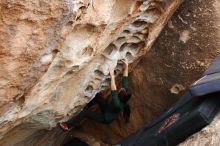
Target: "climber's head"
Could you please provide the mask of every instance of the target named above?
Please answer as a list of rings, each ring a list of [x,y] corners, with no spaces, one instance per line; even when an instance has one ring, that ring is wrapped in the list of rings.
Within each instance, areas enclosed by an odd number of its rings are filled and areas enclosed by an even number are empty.
[[[121,102],[125,103],[129,100],[132,95],[132,92],[130,88],[121,88],[119,91],[119,95],[118,95]]]

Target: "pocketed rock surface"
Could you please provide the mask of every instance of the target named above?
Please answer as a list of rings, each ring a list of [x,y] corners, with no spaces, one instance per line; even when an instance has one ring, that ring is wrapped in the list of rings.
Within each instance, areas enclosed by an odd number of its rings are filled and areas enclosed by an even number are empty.
[[[213,2],[197,1],[185,1],[168,23],[169,18],[179,6],[182,0],[151,0],[147,1],[137,0],[53,0],[37,0],[33,1],[21,0],[17,1],[3,0],[0,3],[0,74],[0,145],[7,146],[23,146],[30,145],[43,146],[50,145],[57,146],[73,137],[78,137],[92,145],[111,145],[142,127],[171,105],[188,85],[198,78],[218,52],[218,42],[216,38],[217,29],[215,24],[214,9],[210,7],[211,12],[206,7]],[[108,95],[109,81],[108,69],[109,65],[115,66],[118,83],[122,72],[121,59],[128,59],[130,66],[130,75],[129,84],[135,94],[129,102],[132,109],[130,124],[125,124],[121,117],[109,125],[98,124],[87,119],[83,124],[72,131],[65,133],[56,127],[56,123],[66,120],[79,113],[86,104],[94,97],[96,93],[105,90]],[[153,47],[154,42],[164,27],[165,28]],[[206,16],[205,13],[211,14]]]
[[[0,23],[0,43],[1,47],[0,56],[0,96],[1,100],[0,105],[1,110],[0,125],[0,131],[1,145],[14,145],[26,141],[26,146],[30,141],[32,145],[39,145],[40,142],[33,143],[34,139],[28,137],[40,136],[42,130],[50,130],[54,128],[58,122],[64,121],[80,112],[83,107],[93,98],[96,93],[109,87],[109,81],[108,70],[109,64],[116,68],[116,74],[119,75],[122,71],[121,59],[127,59],[130,64],[135,62],[149,50],[169,18],[181,2],[181,0],[142,1],[124,0],[65,0],[61,1],[39,0],[33,1],[21,0],[17,1],[7,0],[0,1],[1,16]],[[52,134],[56,135],[56,131]]]

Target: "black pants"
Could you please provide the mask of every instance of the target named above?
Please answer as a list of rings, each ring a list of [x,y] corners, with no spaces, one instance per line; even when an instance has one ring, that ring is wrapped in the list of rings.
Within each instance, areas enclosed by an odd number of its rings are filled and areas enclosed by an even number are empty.
[[[87,104],[86,108],[83,109],[77,116],[72,118],[66,122],[69,128],[71,128],[78,124],[85,118],[86,118],[102,123],[106,123],[105,117],[105,113],[109,106],[108,103],[108,101],[103,98],[100,93],[97,93],[95,97],[91,102]],[[93,107],[92,106],[96,104],[97,104],[98,104],[100,108],[101,112],[94,112],[87,108]]]

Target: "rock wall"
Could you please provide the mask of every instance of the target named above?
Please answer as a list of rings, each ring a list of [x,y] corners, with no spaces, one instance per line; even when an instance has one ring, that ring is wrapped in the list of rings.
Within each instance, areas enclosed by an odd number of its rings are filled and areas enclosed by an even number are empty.
[[[132,88],[135,92],[135,98],[138,98],[142,104],[139,103],[134,105],[145,105],[138,110],[140,111],[144,111],[143,115],[143,119],[146,119],[146,123],[150,122],[151,117],[157,115],[170,106],[184,91],[187,87],[200,77],[205,70],[215,57],[219,55],[220,49],[219,33],[220,19],[220,4],[218,0],[202,1],[204,0],[185,0],[171,18],[158,38],[153,47],[141,60],[135,70],[131,74],[131,80]],[[219,131],[219,119],[220,114],[218,114],[210,125],[204,128],[200,131],[186,139],[180,146],[218,146],[220,134]],[[135,101],[132,98],[132,103]]]
[[[198,21],[200,25],[201,31],[203,34],[199,36],[203,38],[202,40],[198,45],[203,51],[205,47],[209,52],[206,53],[210,55],[208,55],[200,57],[208,62],[209,56],[212,58],[211,56],[217,56],[213,54],[215,53],[216,51],[219,56],[220,48],[220,40],[219,42],[220,34],[220,27],[219,29],[220,23],[220,2],[217,0],[213,0],[209,1],[203,1],[199,3],[195,1],[189,3],[187,3],[192,5],[192,7],[199,7],[193,11],[197,12],[201,12],[195,16],[194,21]],[[218,114],[211,123],[210,125],[204,128],[200,131],[186,139],[186,140],[179,145],[180,146],[218,146],[220,141],[219,139],[220,135],[219,130],[218,130],[220,126],[220,113],[218,113]],[[201,44],[205,44],[207,46],[201,46]]]
[[[188,1],[184,1],[171,18],[149,52],[141,58],[134,70],[129,75],[129,84],[135,94],[129,102],[129,103],[132,108],[131,122],[125,125],[119,116],[119,119],[109,126],[100,125],[90,121],[84,122],[82,127],[80,127],[79,131],[74,131],[70,132],[74,137],[81,131],[90,135],[98,135],[94,138],[105,142],[109,142],[110,137],[113,142],[126,136],[147,124],[154,118],[155,118],[172,105],[184,92],[187,87],[200,77],[205,70],[215,57],[219,55],[220,49],[219,32],[218,13],[219,11],[213,6],[217,6],[217,1],[203,1],[192,0]],[[188,146],[192,145],[197,146],[204,145],[202,146],[210,145],[217,146],[219,141],[219,134],[218,130],[219,124],[219,114],[211,125],[203,129],[202,131],[191,137],[181,145]],[[90,131],[90,127],[94,127],[94,129]],[[80,137],[85,138],[82,136],[78,136]]]
[[[171,18],[158,38],[153,47],[141,60],[135,70],[131,74],[131,80],[132,88],[135,92],[135,98],[138,98],[142,104],[139,103],[134,105],[145,105],[138,110],[144,112],[142,115],[144,119],[149,119],[145,121],[147,124],[153,115],[157,115],[170,106],[184,91],[187,87],[200,77],[205,70],[215,57],[219,55],[220,49],[220,42],[219,40],[220,32],[219,24],[220,4],[218,0],[205,1],[201,0],[191,0],[187,1],[184,1]],[[198,132],[190,137],[180,144],[180,146],[219,146],[219,113],[210,125],[202,129],[202,131]],[[134,103],[134,97],[131,102]]]
[[[91,145],[112,145],[122,138],[127,136],[148,123],[175,102],[189,84],[198,79],[211,61],[219,52],[218,24],[217,12],[218,0],[205,1],[201,0],[186,0],[177,11],[166,26],[167,21],[182,1],[178,0],[150,0],[146,1],[138,0],[67,0],[63,1],[37,0],[33,1],[22,0],[18,1],[2,0],[0,4],[0,65],[0,109],[0,133],[1,137],[0,145],[7,146],[11,145],[16,146],[40,146],[50,145],[57,146],[67,141],[72,137],[79,137]],[[109,85],[108,67],[110,64],[116,66],[117,79],[120,79],[122,67],[120,60],[125,58],[129,60],[130,68],[133,72],[129,74],[129,84],[135,94],[129,102],[132,111],[130,123],[125,124],[121,117],[109,125],[98,124],[89,120],[84,121],[81,126],[69,132],[65,133],[55,126],[57,122],[66,120],[79,112],[94,96],[97,92],[107,89]],[[191,137],[181,145],[197,145],[218,144],[218,131],[219,115],[214,122],[202,131]],[[154,42],[165,25],[165,27],[160,36],[154,44]]]
[[[50,131],[40,129],[51,129],[56,126],[57,122],[66,120],[79,112],[83,107],[87,103],[93,98],[96,93],[107,88],[109,84],[108,68],[110,64],[116,67],[116,75],[120,76],[122,68],[119,60],[126,59],[135,66],[141,56],[143,56],[150,48],[169,18],[182,1],[180,0],[151,0],[147,1],[137,0],[136,1],[130,0],[70,0],[59,1],[41,0],[32,1],[22,0],[18,1],[6,0],[0,1],[0,13],[1,17],[0,22],[0,43],[1,47],[0,56],[0,62],[1,66],[0,73],[0,95],[1,101],[0,106],[1,110],[0,125],[0,129],[1,145],[48,145],[49,142],[53,145],[59,145],[61,136],[57,140],[57,144],[55,139],[61,132],[57,129]],[[106,140],[107,143],[114,143],[118,138],[115,134],[110,142]],[[52,141],[46,141],[42,139],[51,137]],[[128,134],[128,131],[121,135]],[[101,137],[98,133],[96,137]],[[119,128],[123,126],[118,125]]]

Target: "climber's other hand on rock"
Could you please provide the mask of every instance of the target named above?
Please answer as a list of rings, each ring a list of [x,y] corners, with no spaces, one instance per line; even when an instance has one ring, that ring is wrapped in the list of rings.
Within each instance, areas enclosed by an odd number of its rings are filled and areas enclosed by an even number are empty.
[[[129,67],[128,66],[128,62],[127,59],[123,59],[121,60],[123,63],[125,68]]]
[[[109,69],[109,73],[111,77],[114,77],[114,71],[113,67],[110,66]]]

